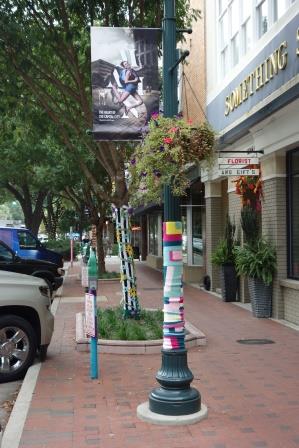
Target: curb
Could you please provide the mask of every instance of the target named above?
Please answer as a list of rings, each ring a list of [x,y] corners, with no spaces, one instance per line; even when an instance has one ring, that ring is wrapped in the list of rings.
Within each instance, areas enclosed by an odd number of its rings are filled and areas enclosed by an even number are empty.
[[[39,372],[41,367],[41,363],[37,363],[29,368],[26,374],[16,401],[9,419],[4,431],[1,446],[1,448],[18,448],[19,444],[30,405],[35,388]]]
[[[38,377],[41,366],[40,361],[29,368],[25,376],[13,408],[3,433],[0,427],[0,448],[18,448],[29,408],[31,403]],[[60,296],[54,298],[51,308],[53,315],[55,316],[61,298]]]

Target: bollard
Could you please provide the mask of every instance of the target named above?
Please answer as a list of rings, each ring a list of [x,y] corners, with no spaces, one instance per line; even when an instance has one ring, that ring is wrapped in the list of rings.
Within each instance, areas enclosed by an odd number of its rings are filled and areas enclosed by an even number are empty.
[[[94,249],[91,249],[89,258],[87,266],[88,270],[88,296],[87,300],[89,304],[90,319],[94,319],[91,326],[90,337],[90,375],[91,379],[98,379],[98,363],[97,342],[98,338],[97,323],[97,285],[98,271],[96,255]]]

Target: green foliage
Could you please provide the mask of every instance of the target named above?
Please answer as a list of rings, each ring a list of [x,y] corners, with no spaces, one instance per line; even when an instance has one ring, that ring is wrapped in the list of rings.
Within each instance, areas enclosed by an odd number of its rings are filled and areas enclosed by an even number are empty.
[[[210,160],[213,156],[213,150],[215,134],[207,123],[194,126],[182,119],[176,118],[168,118],[160,116],[154,116],[150,121],[149,126],[149,130],[144,139],[143,143],[136,148],[135,153],[131,156],[130,169],[131,178],[130,189],[133,204],[138,205],[152,202],[157,203],[161,202],[163,185],[170,185],[173,195],[178,196],[182,196],[186,194],[186,190],[189,186],[189,182],[186,171],[186,165],[192,163],[197,163],[204,160]]]
[[[70,240],[68,239],[58,239],[56,240],[50,240],[45,244],[47,248],[56,252],[57,252],[63,256],[64,260],[70,260],[71,253],[70,246]],[[80,243],[75,241],[74,242],[74,256],[78,255],[80,252]]]
[[[24,221],[24,216],[21,208],[19,203],[16,201],[7,201],[0,205],[0,219],[4,219],[19,221]]]
[[[118,256],[119,252],[118,245],[116,242],[114,245],[113,243],[112,250],[112,254],[110,255],[117,256]]]
[[[260,232],[260,214],[257,212],[258,211],[249,205],[242,207],[241,214],[241,226],[244,233],[244,237],[246,242],[249,244],[253,244]]]
[[[139,320],[131,319],[123,319],[123,309],[120,307],[118,308],[98,309],[98,329],[100,338],[114,340],[144,340],[161,339],[163,336],[162,328],[163,320],[163,312],[159,310],[157,311],[153,311],[141,310]]]
[[[235,261],[234,247],[235,247],[237,243],[235,235],[236,231],[236,227],[234,223],[231,222],[229,215],[227,215],[225,229],[225,234],[224,238],[220,240],[216,248],[211,257],[211,260],[213,264],[220,266],[227,263],[234,263]]]
[[[216,265],[220,266],[227,263],[234,263],[234,256],[232,252],[230,251],[226,240],[222,239],[223,240],[220,240],[216,248],[211,257],[211,262]]]
[[[245,243],[243,247],[237,246],[234,250],[236,261],[236,269],[239,275],[245,275],[249,277],[258,278],[268,285],[272,283],[274,275],[276,271],[276,250],[271,244],[271,243],[261,238],[257,238],[254,244]]]

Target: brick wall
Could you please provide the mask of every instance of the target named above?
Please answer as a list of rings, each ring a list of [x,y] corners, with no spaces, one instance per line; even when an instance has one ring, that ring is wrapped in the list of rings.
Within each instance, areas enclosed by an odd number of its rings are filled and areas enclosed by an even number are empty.
[[[282,294],[282,290],[279,283],[280,279],[286,278],[287,274],[287,238],[286,215],[286,179],[283,177],[277,177],[265,181],[263,190],[264,194],[264,199],[262,205],[262,229],[263,235],[273,243],[276,248],[277,254],[277,272],[273,286],[273,305],[272,316],[278,318],[284,318],[284,307]]]
[[[186,119],[190,119],[195,123],[203,121],[205,118],[204,112],[205,108],[206,96],[205,57],[204,8],[204,0],[191,0],[190,5],[192,7],[202,11],[202,19],[192,23],[192,35],[184,34],[186,41],[181,44],[181,48],[184,50],[189,50],[190,54],[187,59],[188,64],[184,64],[180,67],[181,71],[182,93],[182,107],[184,116]]]

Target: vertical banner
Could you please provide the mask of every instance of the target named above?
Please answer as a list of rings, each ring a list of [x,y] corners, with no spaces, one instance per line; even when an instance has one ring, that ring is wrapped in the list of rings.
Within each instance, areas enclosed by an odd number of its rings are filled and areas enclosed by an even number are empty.
[[[142,133],[153,113],[159,112],[160,86],[158,71],[158,30],[152,29],[138,29],[103,27],[91,27],[91,68],[93,115],[93,135],[96,140],[116,141],[141,140]]]

